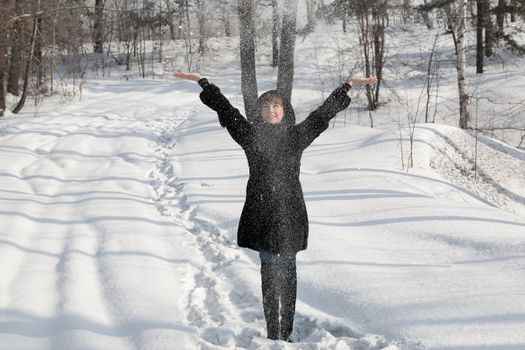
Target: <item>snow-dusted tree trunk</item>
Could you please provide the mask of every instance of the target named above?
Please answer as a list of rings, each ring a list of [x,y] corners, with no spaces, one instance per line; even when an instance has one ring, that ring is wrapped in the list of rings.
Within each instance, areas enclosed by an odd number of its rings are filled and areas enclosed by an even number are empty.
[[[188,70],[191,71],[192,64],[193,60],[193,46],[192,39],[191,24],[189,12],[189,8],[190,8],[188,0],[185,0],[184,3],[185,4],[184,9],[184,13],[186,18],[186,22],[184,36],[185,45],[186,53],[186,58],[188,66]]]
[[[277,83],[277,90],[285,96],[290,101],[293,87],[294,65],[294,54],[295,48],[296,26],[297,0],[286,0],[283,7],[283,17],[281,33],[281,40],[279,56],[278,78]]]
[[[103,12],[104,0],[95,0],[95,7],[94,30],[94,53],[103,53],[103,34],[104,30],[103,25]]]
[[[241,74],[241,88],[243,96],[244,105],[246,117],[250,120],[255,114],[257,106],[256,104],[258,96],[255,63],[255,28],[254,17],[253,19],[255,5],[253,0],[239,0],[239,12],[240,46]]]
[[[468,0],[460,0],[459,7],[459,11],[457,31],[457,57],[456,64],[458,76],[458,85],[460,108],[460,114],[459,127],[464,129],[467,128],[470,119],[469,110],[469,97],[466,74],[466,50],[465,39],[467,20]]]
[[[272,67],[277,67],[279,59],[278,55],[279,55],[278,41],[279,33],[279,17],[280,19],[278,8],[277,0],[272,0]]]
[[[195,0],[197,7],[198,12],[197,16],[198,20],[199,35],[198,44],[199,42],[198,51],[201,55],[202,54],[206,51],[206,36],[207,38],[206,32],[207,28],[206,27],[206,23],[205,4],[204,0]]]

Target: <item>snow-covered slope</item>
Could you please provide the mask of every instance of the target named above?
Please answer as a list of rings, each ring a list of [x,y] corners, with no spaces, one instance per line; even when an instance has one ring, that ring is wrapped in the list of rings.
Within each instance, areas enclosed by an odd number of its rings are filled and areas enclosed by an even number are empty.
[[[235,232],[244,197],[248,168],[242,151],[218,125],[215,115],[198,102],[198,85],[187,82],[125,81],[90,82],[84,89],[83,101],[67,105],[47,103],[35,117],[29,111],[0,121],[0,349],[219,349],[223,348],[300,349],[525,349],[525,221],[523,215],[523,154],[506,153],[484,141],[491,151],[489,168],[484,146],[478,148],[481,169],[504,169],[512,156],[513,180],[495,176],[485,170],[496,184],[516,196],[497,193],[514,213],[496,207],[484,186],[464,188],[446,157],[461,159],[452,146],[457,129],[423,125],[416,128],[415,168],[403,172],[397,132],[344,125],[342,121],[326,131],[304,154],[301,177],[311,224],[309,249],[298,254],[298,301],[293,344],[266,340],[261,300],[258,255],[236,247]],[[234,73],[223,90],[231,97],[237,77]],[[299,119],[315,106],[302,104],[298,109]]]

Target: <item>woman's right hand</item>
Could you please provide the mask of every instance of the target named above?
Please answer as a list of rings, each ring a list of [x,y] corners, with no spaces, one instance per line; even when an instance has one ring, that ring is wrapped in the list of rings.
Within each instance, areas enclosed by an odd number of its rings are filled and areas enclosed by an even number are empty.
[[[203,77],[199,74],[198,73],[182,72],[179,71],[175,73],[175,77],[181,78],[182,79],[194,81],[198,81],[202,79]]]

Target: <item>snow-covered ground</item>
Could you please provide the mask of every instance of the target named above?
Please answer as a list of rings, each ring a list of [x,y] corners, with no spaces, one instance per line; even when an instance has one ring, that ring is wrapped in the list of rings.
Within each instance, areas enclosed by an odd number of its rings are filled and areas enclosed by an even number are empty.
[[[257,253],[236,247],[236,230],[249,171],[242,151],[218,124],[215,114],[200,103],[197,84],[183,81],[123,80],[117,78],[87,81],[83,89],[82,101],[62,105],[49,100],[34,114],[30,108],[0,120],[0,349],[364,349],[515,350],[525,348],[525,153],[490,139],[444,125],[416,124],[413,169],[402,169],[401,156],[407,157],[408,139],[397,127],[371,128],[355,120],[355,109],[320,136],[304,154],[301,175],[310,221],[309,249],[298,254],[298,297],[293,344],[267,340],[260,293],[259,263]],[[320,101],[319,81],[308,75],[308,59],[299,65],[293,100],[299,121]],[[207,72],[236,106],[240,106],[238,69],[232,68]],[[274,72],[263,66],[260,88],[271,88]],[[338,83],[326,81],[325,94]],[[399,135],[404,135],[402,154]]]

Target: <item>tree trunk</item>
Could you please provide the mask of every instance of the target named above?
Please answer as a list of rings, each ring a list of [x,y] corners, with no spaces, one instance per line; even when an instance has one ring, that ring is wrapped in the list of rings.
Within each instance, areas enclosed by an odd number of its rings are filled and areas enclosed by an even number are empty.
[[[374,108],[378,107],[379,97],[379,93],[381,85],[382,79],[382,69],[384,65],[384,57],[385,35],[386,7],[382,7],[373,13],[374,19],[373,33],[374,39],[374,55],[375,75],[377,78],[377,83],[375,87]]]
[[[5,59],[6,55],[7,33],[7,24],[6,26],[7,18],[3,12],[0,16],[0,30],[1,28],[0,35],[0,117],[2,117],[4,112],[6,108],[6,99],[5,101],[6,94],[4,86],[4,79],[6,71],[6,61]]]
[[[159,5],[158,24],[158,30],[159,50],[159,56],[158,63],[162,63],[162,58],[163,52],[162,47],[163,47],[162,28],[162,9],[161,4],[159,1]]]
[[[272,67],[277,67],[279,60],[279,49],[278,45],[279,33],[279,15],[278,11],[277,0],[272,0]]]
[[[30,48],[30,52],[27,60],[25,72],[24,83],[21,99],[13,110],[13,113],[18,113],[24,106],[28,90],[31,63],[33,59],[34,52],[37,32],[38,32],[39,15],[35,14],[33,20],[33,29],[31,39]],[[40,0],[38,0],[36,6],[36,12],[38,12],[40,8]]]
[[[372,4],[365,0],[360,2],[358,10],[359,32],[359,42],[362,48],[364,59],[365,76],[377,75],[378,81],[374,89],[368,85],[365,88],[368,104],[368,110],[372,111],[377,108],[379,97],[379,91],[382,78],[382,70],[384,63],[384,30],[387,18],[385,2]],[[371,119],[371,126],[373,125],[372,114],[368,113]]]
[[[41,31],[42,25],[42,20],[41,16],[38,16],[37,21],[38,21],[37,26],[37,31],[35,41],[35,50],[34,57],[35,61],[36,83],[36,88],[38,94],[41,90],[42,86],[43,74],[43,39]]]
[[[497,18],[497,25],[500,31],[503,31],[504,27],[504,22],[505,16],[503,12],[501,11],[499,11],[496,16]],[[504,7],[506,4],[506,0],[498,0],[498,7]]]
[[[198,13],[197,18],[198,16],[199,38],[198,40],[199,44],[198,51],[201,55],[202,54],[206,51],[206,36],[205,13],[205,7],[204,0],[196,0],[197,7]]]
[[[450,4],[449,4],[444,7],[444,8],[447,18],[447,28],[446,33],[452,35],[455,51],[456,57],[458,54],[458,47],[456,34],[455,30],[454,19],[452,14],[452,10]]]
[[[293,85],[294,67],[294,54],[295,48],[296,26],[297,0],[287,0],[284,6],[285,9],[283,15],[283,19],[281,31],[281,41],[279,59],[277,86],[277,90],[291,102],[291,98]]]
[[[411,8],[412,8],[410,0],[403,0],[403,23],[406,24],[411,15]]]
[[[494,26],[492,20],[490,10],[490,0],[482,0],[482,6],[483,18],[484,20],[483,25],[485,29],[485,53],[486,57],[491,57],[493,54],[493,48],[495,40],[496,35]]]
[[[239,7],[240,50],[241,72],[241,88],[243,96],[245,114],[249,121],[252,121],[256,114],[257,110],[257,100],[258,96],[256,75],[255,58],[255,25],[253,17],[254,13],[254,0],[239,0]]]
[[[103,34],[104,30],[103,25],[103,0],[95,0],[95,7],[94,30],[94,53],[103,53]]]
[[[434,24],[433,21],[430,16],[428,11],[422,11],[422,13],[423,19],[428,29],[430,30],[434,28]],[[428,0],[424,0],[424,1],[425,6],[428,2]]]
[[[484,0],[476,0],[477,11],[476,32],[476,71],[478,74],[483,73],[484,55],[484,49],[483,32],[485,20],[484,19],[485,12],[484,11],[482,2]]]
[[[165,0],[166,7],[167,13],[167,19],[170,33],[170,37],[171,41],[176,39],[175,30],[174,20],[173,11],[172,0]]]
[[[19,81],[21,72],[22,56],[24,29],[23,19],[17,19],[13,26],[11,44],[11,48],[8,77],[7,86],[7,92],[13,94],[11,95],[19,96]],[[15,0],[15,15],[20,15],[23,11],[21,4],[22,0]]]
[[[433,81],[432,70],[433,59],[436,48],[437,41],[438,39],[438,35],[435,36],[427,68],[426,91],[426,95],[425,114],[425,123],[428,123],[429,116],[430,100],[430,96],[432,81]]]
[[[365,74],[368,78],[368,76],[372,75],[372,70],[370,58],[370,36],[369,13],[369,9],[363,2],[363,6],[360,7],[358,13],[360,43],[362,47],[363,51],[365,68]],[[368,84],[365,89],[368,102],[368,107],[369,111],[375,110],[375,106],[374,101],[373,94]],[[371,118],[371,127],[373,127],[373,121]]]
[[[231,37],[232,33],[231,29],[231,25],[230,18],[228,13],[226,13],[223,17],[224,28],[225,32],[225,36],[227,37]]]
[[[180,1],[179,4],[179,21],[177,38],[180,39],[183,35],[182,29],[184,24],[184,15],[186,12],[185,7],[186,1]]]
[[[188,67],[188,71],[191,71],[191,69],[193,58],[193,47],[191,29],[191,23],[189,13],[189,4],[188,0],[184,0],[185,6],[185,11],[186,21],[187,23],[184,38],[185,36],[185,42],[186,56]]]
[[[307,23],[314,23],[315,21],[315,11],[317,3],[317,0],[305,0],[306,4],[307,16]]]
[[[457,52],[458,52],[456,64],[458,75],[458,85],[460,109],[459,127],[463,129],[467,128],[470,120],[469,109],[469,97],[466,74],[466,50],[465,39],[467,20],[468,0],[460,0],[459,7],[457,46]]]

